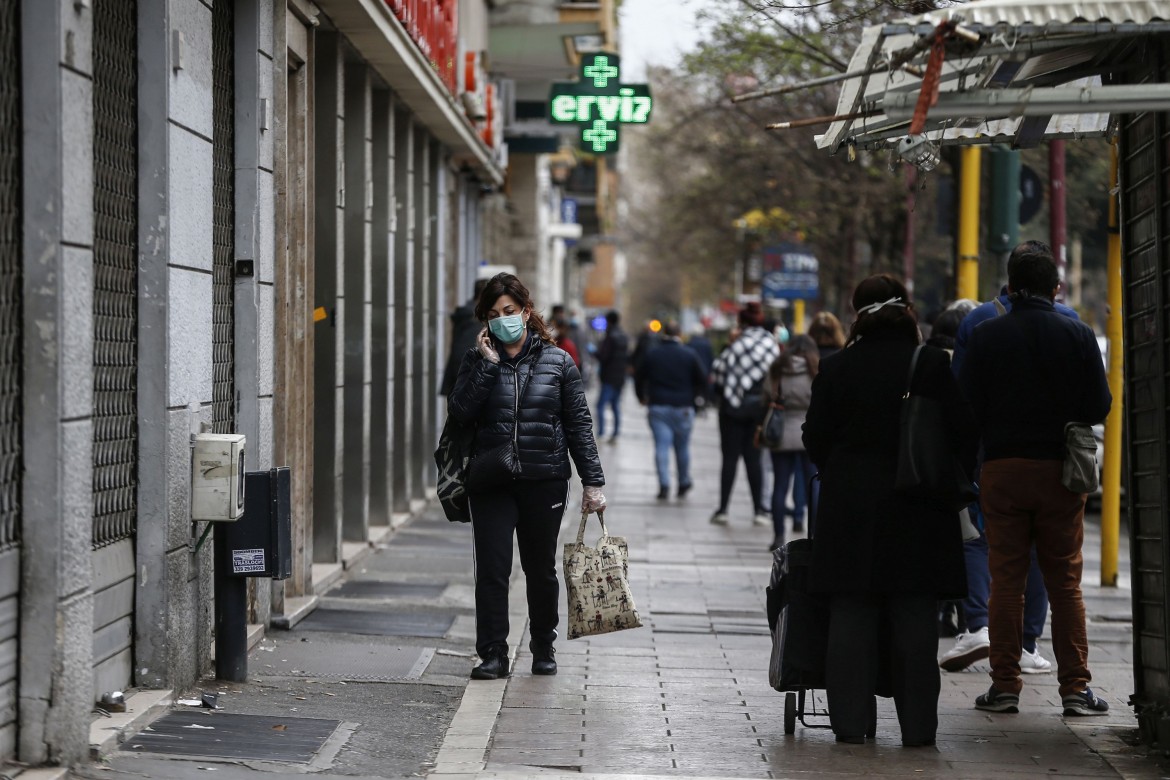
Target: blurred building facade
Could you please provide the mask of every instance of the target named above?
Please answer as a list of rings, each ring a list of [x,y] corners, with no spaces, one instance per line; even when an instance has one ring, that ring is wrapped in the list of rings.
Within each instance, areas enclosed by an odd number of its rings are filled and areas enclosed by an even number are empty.
[[[553,84],[577,79],[582,56],[595,52],[618,52],[617,7],[615,0],[497,0],[491,13],[490,64],[506,95],[504,132],[509,152],[507,193],[513,216],[498,262],[515,265],[521,278],[534,280],[530,285],[539,304],[546,306],[559,302],[579,311],[594,312],[615,306],[621,279],[615,267],[614,221],[618,178],[610,157],[581,152],[573,132],[549,122],[549,96]]]

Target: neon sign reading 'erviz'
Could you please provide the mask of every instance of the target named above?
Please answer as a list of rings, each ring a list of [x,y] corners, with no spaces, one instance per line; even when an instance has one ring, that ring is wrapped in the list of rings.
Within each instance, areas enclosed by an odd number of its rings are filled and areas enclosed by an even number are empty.
[[[622,124],[643,124],[649,121],[652,109],[652,100],[648,84],[623,84],[620,80],[620,59],[618,55],[607,53],[595,53],[583,56],[581,64],[581,78],[575,82],[559,82],[553,84],[550,99],[550,113],[552,122],[560,124],[575,124],[579,126],[579,137],[582,149],[595,154],[612,154],[619,150],[619,129]]]

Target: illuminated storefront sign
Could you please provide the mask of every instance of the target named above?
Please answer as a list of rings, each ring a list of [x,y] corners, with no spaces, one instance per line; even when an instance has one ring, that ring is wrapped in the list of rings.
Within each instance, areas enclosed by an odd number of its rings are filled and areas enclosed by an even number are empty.
[[[617,152],[619,147],[619,129],[622,124],[644,124],[649,120],[652,108],[652,100],[648,84],[621,84],[620,79],[620,59],[618,55],[607,53],[596,53],[583,56],[581,64],[581,77],[579,81],[553,83],[550,99],[550,115],[553,123],[578,125],[581,148],[595,154],[609,154]]]

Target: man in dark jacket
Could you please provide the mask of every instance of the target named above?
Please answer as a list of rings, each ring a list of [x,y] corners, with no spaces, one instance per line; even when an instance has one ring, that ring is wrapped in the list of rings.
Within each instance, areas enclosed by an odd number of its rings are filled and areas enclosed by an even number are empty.
[[[605,316],[607,325],[606,334],[596,353],[596,357],[599,362],[599,376],[601,388],[597,414],[597,434],[599,439],[605,435],[605,409],[608,405],[612,410],[614,422],[611,444],[619,437],[621,420],[620,411],[621,394],[628,374],[629,338],[620,326],[620,314],[612,309]]]
[[[1106,713],[1109,706],[1089,689],[1088,648],[1084,607],[1080,589],[1085,495],[1071,492],[1061,482],[1066,423],[1097,423],[1107,416],[1112,401],[1094,333],[1086,325],[1061,314],[1053,306],[1060,279],[1050,251],[1012,253],[1007,273],[1014,303],[1009,313],[983,322],[973,330],[959,374],[960,385],[972,405],[982,436],[981,504],[985,515],[992,583],[989,610],[989,631],[992,686],[975,701],[979,710],[1018,713],[1024,591],[1033,542],[1048,590],[1052,614],[1052,638],[1064,715],[1097,715]]]
[[[648,417],[655,441],[656,463],[660,487],[657,500],[666,500],[669,495],[670,479],[669,459],[672,448],[675,454],[678,477],[678,497],[683,498],[692,486],[689,444],[694,422],[694,402],[705,390],[706,376],[697,356],[681,343],[679,324],[671,321],[664,326],[660,345],[646,355],[635,376],[636,393],[640,402],[648,407]]]
[[[472,298],[463,305],[456,308],[450,316],[452,327],[451,347],[438,393],[446,397],[453,390],[462,359],[466,353],[476,345],[476,338],[484,326],[475,317],[474,310],[480,294],[488,282],[485,278],[475,281]]]
[[[710,379],[710,374],[715,357],[712,345],[704,330],[700,329],[691,335],[686,344],[698,357],[704,373],[708,378],[705,384],[704,392],[696,402],[705,405],[713,401],[713,384]]]

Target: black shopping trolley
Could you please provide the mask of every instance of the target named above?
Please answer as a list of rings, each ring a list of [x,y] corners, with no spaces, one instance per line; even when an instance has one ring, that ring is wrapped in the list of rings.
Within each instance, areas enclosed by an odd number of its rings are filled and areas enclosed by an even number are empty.
[[[775,690],[785,693],[784,716],[784,732],[789,735],[794,734],[797,720],[807,728],[830,728],[830,724],[808,723],[805,716],[828,716],[828,710],[817,711],[815,698],[807,695],[811,690],[825,688],[825,660],[828,642],[829,614],[828,605],[824,599],[808,592],[808,577],[813,543],[811,539],[796,539],[774,550],[770,582],[766,590],[767,611],[773,644],[769,667],[769,682]],[[876,701],[870,719],[871,726],[866,736],[872,738],[876,735]],[[812,706],[806,713],[806,703]]]

